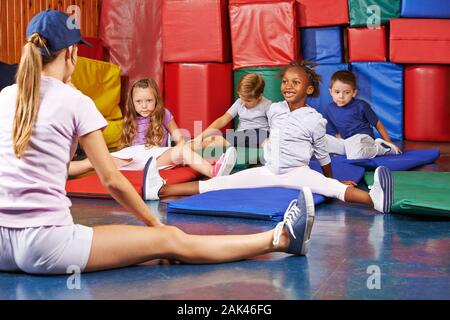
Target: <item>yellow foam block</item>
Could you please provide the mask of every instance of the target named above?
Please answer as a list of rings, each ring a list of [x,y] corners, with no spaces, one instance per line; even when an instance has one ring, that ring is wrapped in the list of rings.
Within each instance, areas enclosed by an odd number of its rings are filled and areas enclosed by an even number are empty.
[[[84,94],[90,97],[94,102],[101,113],[109,123],[103,132],[104,137],[109,149],[117,147],[120,137],[120,133],[122,129],[122,114],[119,106],[121,89],[120,70],[119,66],[107,62],[90,59],[82,57],[78,57],[77,65],[71,79],[73,84]]]

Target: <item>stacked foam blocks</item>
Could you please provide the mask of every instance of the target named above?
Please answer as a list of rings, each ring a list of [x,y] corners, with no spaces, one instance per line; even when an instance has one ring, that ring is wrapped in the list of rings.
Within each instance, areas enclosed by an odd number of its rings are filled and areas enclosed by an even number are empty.
[[[197,0],[185,1],[167,0],[163,2],[162,15],[163,27],[162,27],[164,71],[165,102],[168,109],[172,111],[180,128],[187,130],[190,136],[197,135],[218,117],[225,113],[232,102],[232,72],[227,5],[227,0],[211,0],[207,1]]]
[[[279,89],[281,80],[277,76],[282,67],[291,61],[305,59],[318,63],[317,71],[322,75],[321,94],[319,98],[309,99],[308,103],[321,111],[331,100],[328,91],[331,74],[338,70],[352,70],[357,74],[359,97],[368,101],[385,125],[391,137],[396,140],[450,141],[450,127],[445,123],[450,117],[450,1],[434,0],[424,2],[420,0],[254,0],[205,1],[198,0],[185,1],[167,0],[163,8],[163,47],[165,66],[166,103],[172,108],[181,126],[192,130],[194,120],[202,120],[205,127],[217,116],[223,113],[232,101],[229,97],[237,98],[236,87],[239,80],[245,73],[260,73],[266,81],[265,96],[275,102],[283,99]],[[235,87],[230,87],[232,73]],[[228,95],[222,93],[229,90]]]

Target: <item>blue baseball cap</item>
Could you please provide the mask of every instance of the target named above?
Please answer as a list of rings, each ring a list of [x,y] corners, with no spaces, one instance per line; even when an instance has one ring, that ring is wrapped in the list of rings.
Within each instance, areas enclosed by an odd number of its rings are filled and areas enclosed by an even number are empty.
[[[63,12],[55,10],[45,10],[34,16],[29,23],[26,32],[27,40],[33,33],[37,33],[42,37],[47,40],[47,47],[51,54],[63,49],[75,44],[84,44],[91,46],[88,42],[82,40],[82,36],[79,27],[74,23],[73,19]],[[48,57],[48,54],[45,49],[41,48],[41,54]]]

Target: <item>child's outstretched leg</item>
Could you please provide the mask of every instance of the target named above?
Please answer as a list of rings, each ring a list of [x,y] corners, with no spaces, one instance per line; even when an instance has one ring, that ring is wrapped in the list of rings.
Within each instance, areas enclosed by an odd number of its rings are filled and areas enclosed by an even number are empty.
[[[167,196],[192,195],[198,193],[198,181],[190,183],[167,186],[164,188],[165,182],[159,174],[157,167],[157,165],[165,165],[159,162],[159,157],[157,162],[151,157],[147,162],[144,168],[144,171],[142,187],[142,198],[145,200],[158,200],[160,196]],[[226,176],[231,172],[236,162],[237,155],[235,148],[231,147],[226,150],[226,151],[217,161],[215,165],[208,164],[212,171],[211,176],[214,177]],[[195,155],[198,161],[206,161],[196,153]],[[186,151],[187,156],[192,155],[192,151]],[[196,166],[191,165],[192,168],[196,169]],[[171,148],[169,151],[166,156],[170,154]],[[184,148],[190,150],[186,145]],[[166,192],[162,192],[163,189]]]
[[[183,262],[199,264],[204,263],[221,263],[245,259],[271,252],[286,252],[299,255],[305,255],[308,251],[311,232],[314,221],[314,205],[311,191],[307,187],[299,192],[298,199],[294,200],[286,211],[283,220],[273,230],[251,235],[190,235],[173,226],[151,227],[127,226],[109,226],[95,227],[90,256],[86,267],[85,272],[116,268],[142,263],[154,259],[171,259]]]
[[[211,177],[219,175],[228,175],[232,170],[236,161],[236,150],[233,148],[229,148],[216,163],[216,165],[212,165],[198,154],[192,150],[189,145],[179,145],[168,150],[161,155],[157,160],[157,165],[160,166],[171,165],[175,164],[177,165],[181,164],[189,166],[195,170],[208,177]]]
[[[333,154],[341,155],[345,155],[345,144],[344,140],[328,134],[326,134],[327,148],[328,153]]]

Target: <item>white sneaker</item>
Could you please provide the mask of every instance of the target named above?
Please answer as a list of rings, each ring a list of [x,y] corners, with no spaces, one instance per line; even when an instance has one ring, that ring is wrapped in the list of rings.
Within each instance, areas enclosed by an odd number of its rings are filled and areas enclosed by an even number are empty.
[[[222,154],[214,166],[213,173],[212,177],[228,175],[230,174],[234,167],[237,159],[237,152],[235,148],[233,147],[229,147],[226,151],[226,152]]]
[[[374,184],[368,188],[370,189],[369,194],[371,198],[374,205],[374,209],[380,212],[385,213],[389,213],[390,211],[393,199],[393,178],[391,173],[388,167],[380,166],[376,168],[374,175]]]
[[[399,153],[395,144],[392,143],[380,138],[378,138],[374,140],[382,146],[387,149],[389,149],[388,155],[398,155]]]
[[[142,189],[142,196],[143,200],[159,200],[159,196],[158,194],[160,190],[165,183],[165,181],[159,174],[159,170],[157,169],[156,160],[151,156],[145,165],[144,170]]]

